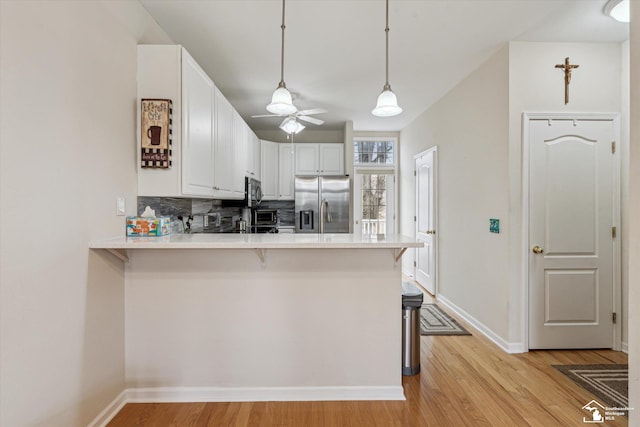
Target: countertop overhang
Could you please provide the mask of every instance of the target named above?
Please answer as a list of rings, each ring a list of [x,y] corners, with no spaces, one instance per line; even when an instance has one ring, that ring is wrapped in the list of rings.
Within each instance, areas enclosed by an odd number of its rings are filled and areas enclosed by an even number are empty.
[[[335,234],[209,234],[202,234],[177,234],[159,237],[116,237],[90,241],[89,248],[94,249],[104,249],[126,262],[128,261],[127,251],[139,249],[152,250],[175,249],[254,249],[264,264],[264,250],[269,249],[392,249],[396,264],[408,248],[424,247],[423,243],[409,237],[400,235],[377,235]]]
[[[343,249],[370,249],[387,248],[394,249],[423,247],[423,243],[403,235],[366,235],[344,234],[202,234],[177,234],[159,237],[118,237],[89,241],[89,247],[93,249],[306,249],[312,248]]]

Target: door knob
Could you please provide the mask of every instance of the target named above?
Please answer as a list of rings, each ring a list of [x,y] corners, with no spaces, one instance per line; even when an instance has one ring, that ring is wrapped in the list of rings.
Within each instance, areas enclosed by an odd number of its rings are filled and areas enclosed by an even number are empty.
[[[424,233],[429,234],[435,234],[435,230],[428,230]]]
[[[532,249],[533,252],[537,254],[540,254],[544,252],[543,248],[539,246],[534,246]]]

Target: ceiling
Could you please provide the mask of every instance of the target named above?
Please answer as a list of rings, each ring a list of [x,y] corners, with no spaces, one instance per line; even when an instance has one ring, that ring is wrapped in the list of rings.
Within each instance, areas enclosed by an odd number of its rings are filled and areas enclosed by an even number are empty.
[[[389,36],[390,50],[389,81],[404,112],[397,117],[377,118],[370,113],[385,82],[385,2],[381,0],[289,0],[286,4],[285,61],[285,81],[299,109],[322,107],[330,112],[317,117],[327,121],[318,130],[342,130],[346,121],[352,119],[354,130],[383,131],[400,131],[509,41],[582,42],[620,42],[628,39],[628,24],[621,24],[603,14],[604,0],[390,0]],[[280,79],[281,0],[139,0],[142,4],[173,40],[186,48],[254,130],[276,130],[281,118],[252,119],[251,115],[268,114],[265,108]]]

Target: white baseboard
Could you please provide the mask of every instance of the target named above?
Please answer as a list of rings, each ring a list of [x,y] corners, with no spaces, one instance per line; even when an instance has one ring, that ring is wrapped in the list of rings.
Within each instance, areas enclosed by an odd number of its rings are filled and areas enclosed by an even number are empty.
[[[404,394],[402,386],[345,386],[343,387],[218,387],[163,387],[126,389],[111,403],[90,423],[88,427],[104,427],[122,408],[127,403],[164,403],[187,402],[245,402],[268,401],[338,401],[361,400],[406,400]]]
[[[124,406],[128,401],[126,397],[127,391],[125,390],[118,395],[97,417],[88,424],[88,427],[103,427],[107,425],[113,418]]]
[[[523,343],[511,343],[505,340],[494,332],[489,328],[465,311],[440,294],[438,294],[437,301],[440,302],[475,328],[493,342],[506,352],[511,354],[528,352]]]
[[[127,389],[127,402],[148,403],[175,402],[237,402],[260,401],[334,401],[357,400],[405,400],[402,386],[356,386],[350,387],[343,387],[163,387]]]
[[[621,345],[622,346],[621,351],[627,354],[628,354],[628,343],[626,342],[622,342]]]

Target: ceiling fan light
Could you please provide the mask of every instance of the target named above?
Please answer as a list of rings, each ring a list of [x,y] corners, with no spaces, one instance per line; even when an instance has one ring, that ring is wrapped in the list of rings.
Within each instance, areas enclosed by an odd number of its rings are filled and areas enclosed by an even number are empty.
[[[296,134],[303,130],[306,127],[300,123],[294,118],[289,118],[282,122],[280,126],[280,128],[284,131],[289,134]]]
[[[604,8],[605,14],[620,22],[626,23],[630,22],[630,0],[609,0],[606,4]]]
[[[297,109],[293,104],[291,95],[289,91],[283,86],[279,86],[274,92],[272,97],[272,101],[266,108],[268,111],[274,114],[283,115],[295,113]]]
[[[378,97],[376,107],[372,110],[372,114],[379,117],[389,117],[394,116],[399,114],[403,111],[401,107],[398,106],[397,98],[390,88],[385,88],[382,92]]]

